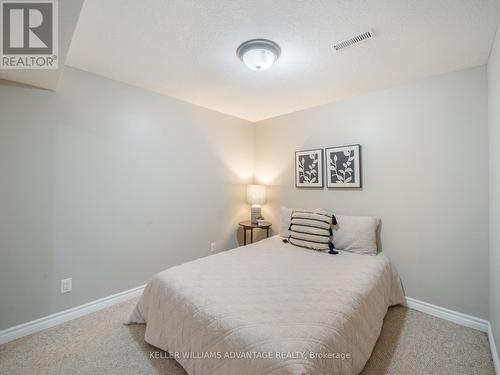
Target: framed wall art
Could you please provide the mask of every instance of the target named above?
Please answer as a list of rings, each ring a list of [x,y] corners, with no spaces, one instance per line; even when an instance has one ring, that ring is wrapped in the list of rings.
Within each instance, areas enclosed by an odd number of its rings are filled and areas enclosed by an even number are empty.
[[[327,188],[361,188],[361,146],[358,144],[327,148],[325,149],[326,165],[326,172]]]
[[[312,150],[296,151],[295,156],[295,179],[297,188],[323,188],[324,184],[323,179],[323,149],[314,149]]]

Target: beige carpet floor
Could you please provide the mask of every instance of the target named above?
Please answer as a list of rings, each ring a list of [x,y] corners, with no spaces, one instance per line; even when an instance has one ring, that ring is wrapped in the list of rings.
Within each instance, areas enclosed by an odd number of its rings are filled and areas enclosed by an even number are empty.
[[[124,326],[122,323],[137,300],[126,302],[64,324],[0,346],[0,374],[159,374],[178,375],[185,374],[181,366],[171,359],[150,359],[150,352],[158,350],[144,342],[144,325]],[[486,334],[470,329],[403,307],[392,307],[385,318],[382,333],[371,357],[362,373],[363,375],[382,374],[400,375],[409,374],[448,374],[459,375],[488,374],[495,375]]]

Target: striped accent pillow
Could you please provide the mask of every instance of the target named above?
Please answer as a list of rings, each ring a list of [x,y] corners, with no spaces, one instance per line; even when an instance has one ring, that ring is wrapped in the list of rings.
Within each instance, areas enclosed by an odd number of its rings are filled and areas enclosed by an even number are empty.
[[[333,251],[333,243],[330,241],[332,233],[331,225],[336,225],[335,215],[322,210],[294,210],[292,213],[290,228],[290,235],[288,239],[289,243],[298,246],[321,251],[328,250]]]

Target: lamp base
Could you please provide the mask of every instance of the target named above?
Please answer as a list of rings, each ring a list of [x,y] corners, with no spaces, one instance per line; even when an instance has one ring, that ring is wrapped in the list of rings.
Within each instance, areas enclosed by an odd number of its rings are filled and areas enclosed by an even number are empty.
[[[257,224],[257,218],[261,216],[261,207],[251,207],[251,221],[253,224]]]

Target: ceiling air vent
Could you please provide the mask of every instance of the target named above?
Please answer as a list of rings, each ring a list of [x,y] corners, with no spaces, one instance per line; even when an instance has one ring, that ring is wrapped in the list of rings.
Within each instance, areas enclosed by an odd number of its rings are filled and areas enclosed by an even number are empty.
[[[366,32],[361,34],[347,40],[341,42],[332,46],[337,51],[339,51],[355,44],[374,37],[375,36],[373,32],[374,31],[368,31]]]

